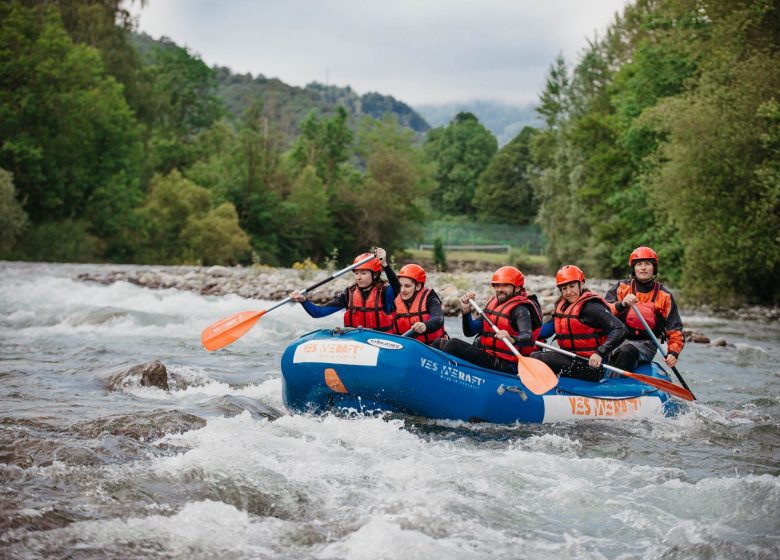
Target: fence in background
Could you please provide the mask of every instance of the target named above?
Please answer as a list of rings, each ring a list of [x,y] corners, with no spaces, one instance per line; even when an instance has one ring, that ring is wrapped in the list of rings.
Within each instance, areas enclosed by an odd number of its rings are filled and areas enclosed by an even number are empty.
[[[432,249],[435,238],[441,238],[446,251],[460,250],[494,252],[508,252],[514,249],[524,249],[528,254],[543,255],[546,241],[538,225],[521,226],[506,224],[458,223],[443,221],[432,221],[426,227],[423,235],[417,244],[420,249]]]

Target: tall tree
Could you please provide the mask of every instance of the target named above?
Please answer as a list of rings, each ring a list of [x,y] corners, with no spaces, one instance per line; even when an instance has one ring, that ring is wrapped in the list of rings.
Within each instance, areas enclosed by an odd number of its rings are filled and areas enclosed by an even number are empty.
[[[498,149],[496,140],[490,131],[480,124],[476,116],[470,113],[460,113],[445,127],[434,129],[428,134],[423,148],[426,160],[436,165],[435,178],[437,187],[433,194],[433,203],[442,213],[473,215],[475,210],[472,202],[479,178]]]
[[[525,225],[534,220],[538,210],[532,186],[529,180],[529,167],[532,163],[530,152],[531,141],[536,129],[526,126],[522,131],[496,154],[480,177],[473,204],[477,211],[480,220],[488,222],[499,222]]]
[[[32,10],[15,3],[0,5],[0,81],[15,87],[0,89],[0,165],[13,172],[20,199],[33,222],[99,215],[106,204],[106,191],[123,191],[120,196],[112,196],[116,221],[121,221],[139,195],[138,176],[142,151],[138,126],[123,96],[122,86],[106,73],[100,55],[95,49],[74,43],[65,31],[57,9]],[[93,233],[100,236],[111,235],[106,220],[94,223]]]

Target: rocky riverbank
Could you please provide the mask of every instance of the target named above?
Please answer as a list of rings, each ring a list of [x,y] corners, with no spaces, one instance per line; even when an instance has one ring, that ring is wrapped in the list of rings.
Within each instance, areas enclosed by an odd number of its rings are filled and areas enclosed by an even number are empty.
[[[270,301],[281,300],[294,290],[303,288],[329,276],[332,272],[321,270],[300,270],[265,267],[179,267],[161,266],[157,267],[122,267],[104,272],[84,273],[77,276],[79,280],[108,284],[122,281],[153,289],[174,289],[194,291],[204,295],[216,296],[234,294],[248,298]],[[459,296],[468,289],[476,290],[479,300],[485,301],[493,294],[489,282],[491,271],[453,273],[429,273],[427,285],[436,289],[442,301],[445,314],[453,317],[460,313]],[[553,276],[526,274],[526,288],[538,297],[547,320],[552,312],[558,293]],[[346,274],[309,293],[310,299],[318,304],[329,300],[335,292],[346,288],[352,280],[352,274]],[[735,317],[774,320],[780,319],[780,308],[748,307],[729,312]],[[716,346],[729,346],[725,339],[712,340],[704,333],[685,329],[686,340]],[[591,279],[585,284],[597,293],[604,294],[615,280]]]

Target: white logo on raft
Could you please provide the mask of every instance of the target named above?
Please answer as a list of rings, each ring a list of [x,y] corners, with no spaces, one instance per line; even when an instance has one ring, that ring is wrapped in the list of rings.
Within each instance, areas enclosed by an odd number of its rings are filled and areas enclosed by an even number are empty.
[[[402,344],[382,339],[372,338],[367,340],[368,344],[379,348],[391,350],[398,350],[404,347]]]
[[[650,417],[663,415],[663,407],[659,397],[648,396],[620,399],[604,399],[579,396],[551,395],[543,397],[544,403],[544,423],[581,418],[627,418]]]
[[[293,357],[293,363],[323,363],[368,366],[377,366],[379,349],[359,342],[349,341],[309,341],[297,347]]]
[[[420,358],[421,367],[439,373],[441,379],[475,389],[478,389],[486,380],[473,374],[468,373],[446,364],[436,362],[425,358]]]

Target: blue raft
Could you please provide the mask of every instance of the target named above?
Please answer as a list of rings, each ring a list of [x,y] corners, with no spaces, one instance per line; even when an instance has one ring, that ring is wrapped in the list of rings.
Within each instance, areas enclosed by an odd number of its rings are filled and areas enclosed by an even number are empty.
[[[293,412],[320,413],[336,409],[353,409],[361,412],[390,411],[441,419],[503,423],[523,422],[542,423],[582,419],[618,419],[675,415],[681,404],[660,389],[626,377],[591,382],[563,377],[555,388],[543,395],[532,394],[516,376],[476,366],[409,338],[361,328],[351,329],[318,330],[302,336],[287,347],[282,357],[283,397],[285,405]],[[654,363],[641,366],[635,372],[669,380],[659,366]]]

